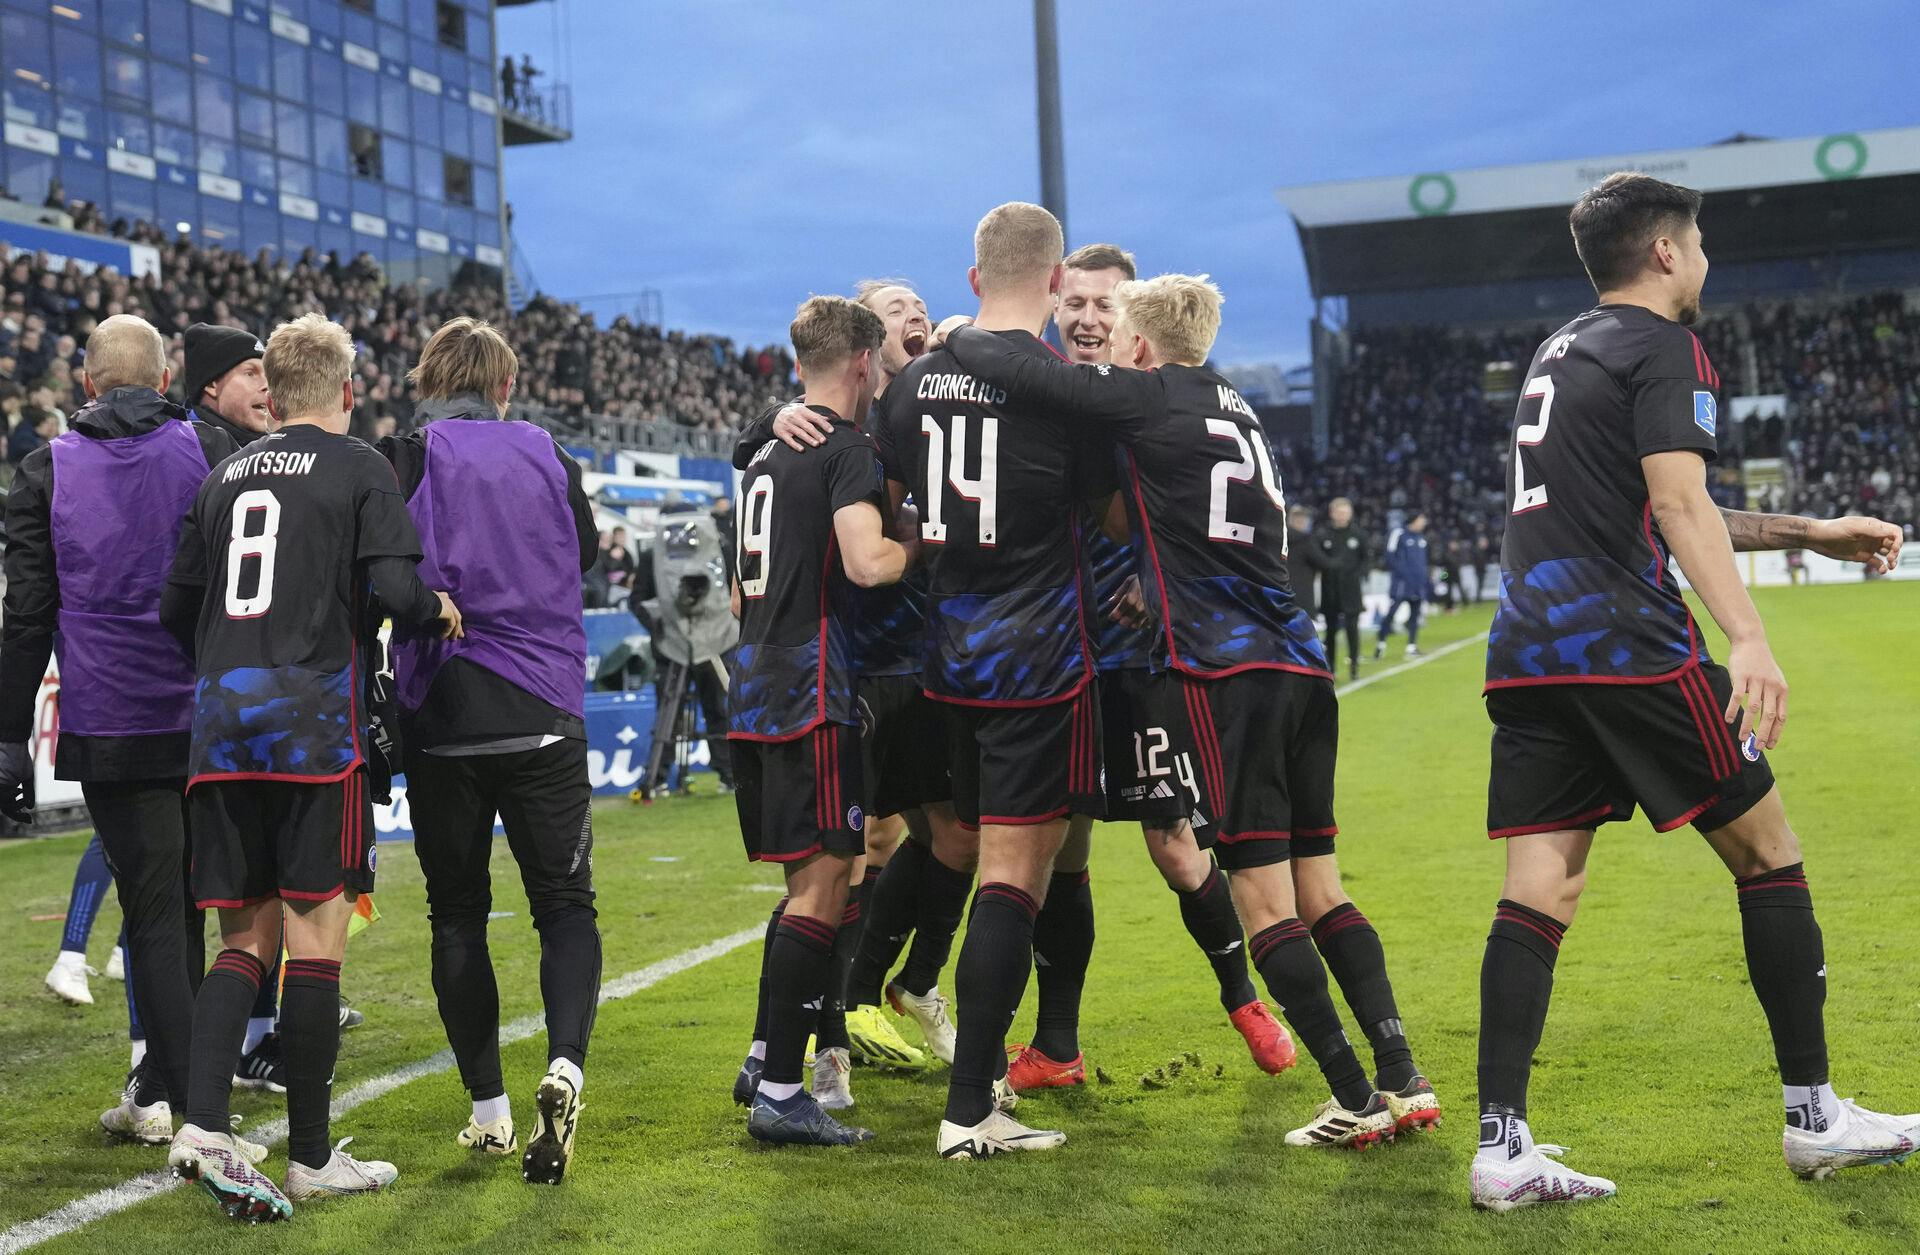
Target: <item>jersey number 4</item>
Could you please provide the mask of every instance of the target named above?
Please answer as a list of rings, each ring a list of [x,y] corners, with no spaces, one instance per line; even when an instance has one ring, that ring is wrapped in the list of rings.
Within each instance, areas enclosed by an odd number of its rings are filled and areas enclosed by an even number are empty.
[[[923,541],[935,544],[947,544],[949,524],[943,516],[944,479],[961,498],[977,503],[978,533],[977,542],[980,547],[994,547],[997,540],[997,454],[998,418],[982,415],[979,427],[978,474],[970,478],[967,474],[969,424],[967,415],[956,415],[951,419],[953,438],[949,449],[946,433],[932,416],[923,416],[921,431],[928,441],[926,495],[922,505],[921,534]]]
[[[280,503],[270,490],[256,489],[243,492],[235,499],[231,513],[230,539],[226,561],[227,573],[225,604],[227,616],[236,619],[258,618],[266,613],[272,604],[277,537],[281,511]],[[257,559],[251,595],[242,592],[243,579],[248,558]],[[258,529],[252,531],[256,515],[260,518]]]
[[[1515,446],[1513,464],[1515,494],[1511,513],[1516,514],[1548,505],[1548,490],[1544,483],[1529,487],[1525,481],[1525,464],[1520,449],[1540,445],[1547,435],[1554,396],[1554,384],[1550,375],[1542,375],[1529,380],[1522,394],[1523,400],[1537,398],[1541,401],[1537,419],[1533,423],[1517,424],[1515,431]]]

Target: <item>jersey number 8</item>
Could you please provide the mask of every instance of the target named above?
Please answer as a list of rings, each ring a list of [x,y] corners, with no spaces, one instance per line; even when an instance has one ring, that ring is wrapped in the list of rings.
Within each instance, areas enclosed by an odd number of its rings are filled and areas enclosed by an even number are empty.
[[[272,604],[277,536],[281,510],[279,501],[269,489],[252,489],[236,496],[231,513],[230,540],[227,553],[226,613],[231,619],[260,618]],[[245,562],[249,557],[259,560],[252,595],[243,597],[241,590]],[[249,522],[257,514],[264,516],[259,532],[248,533]]]

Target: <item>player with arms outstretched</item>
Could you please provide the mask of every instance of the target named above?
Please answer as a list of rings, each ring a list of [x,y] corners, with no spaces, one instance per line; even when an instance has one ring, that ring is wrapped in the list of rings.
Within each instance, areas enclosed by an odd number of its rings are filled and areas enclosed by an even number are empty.
[[[329,1102],[339,1040],[339,975],[348,926],[358,895],[373,890],[373,828],[365,750],[369,588],[402,629],[460,632],[458,611],[416,575],[421,546],[390,466],[371,447],[346,435],[355,401],[350,379],[355,347],[345,330],[314,313],[277,328],[264,352],[274,411],[284,425],[213,467],[185,520],[159,615],[197,663],[188,776],[189,821],[193,835],[192,888],[200,908],[219,908],[223,950],[213,961],[196,997],[186,1122],[174,1136],[168,1162],[183,1178],[200,1180],[231,1216],[257,1221],[287,1219],[292,1203],[380,1190],[398,1175],[390,1163],[359,1160],[329,1142]],[[227,1113],[249,1011],[283,938],[287,954],[280,1021],[285,1053],[289,1160],[284,1193],[235,1151]]]
[[[885,534],[880,472],[872,439],[852,422],[872,404],[875,359],[885,334],[879,318],[860,304],[840,297],[815,297],[802,304],[790,329],[807,403],[836,422],[825,444],[801,453],[768,439],[743,473],[734,598],[741,622],[739,653],[732,671],[729,707],[737,784],[736,803],[748,858],[782,865],[788,894],[763,955],[763,996],[755,1047],[763,1054],[747,1127],[755,1139],[771,1143],[846,1145],[871,1139],[870,1131],[841,1125],[802,1084],[805,1041],[814,1019],[831,995],[834,944],[863,847],[861,732],[847,632],[855,590],[898,581],[909,563],[909,551]]]
[[[1584,195],[1570,213],[1573,239],[1600,301],[1541,345],[1528,370],[1516,416],[1500,599],[1488,645],[1485,696],[1493,731],[1488,835],[1506,840],[1506,877],[1482,964],[1479,1066],[1481,1137],[1469,1184],[1474,1205],[1492,1210],[1611,1197],[1615,1184],[1560,1164],[1561,1148],[1535,1144],[1526,1108],[1530,1065],[1544,1026],[1559,944],[1575,914],[1597,825],[1630,819],[1637,805],[1661,833],[1692,823],[1734,876],[1751,984],[1770,1026],[1785,1095],[1785,1159],[1803,1177],[1907,1156],[1920,1140],[1920,1116],[1886,1116],[1836,1098],[1830,1086],[1823,1017],[1826,966],[1802,857],[1762,750],[1779,743],[1788,689],[1731,556],[1737,550],[1802,547],[1883,570],[1898,559],[1900,529],[1865,517],[1824,521],[1720,511],[1705,486],[1722,402],[1719,375],[1691,330],[1708,268],[1697,223],[1700,193],[1636,173],[1617,173]],[[1668,565],[1675,558],[1731,644],[1726,668],[1713,663]]]
[[[1361,1146],[1438,1118],[1438,1102],[1412,1062],[1376,932],[1343,891],[1334,859],[1333,777],[1339,729],[1331,676],[1308,617],[1292,602],[1286,563],[1286,513],[1264,433],[1249,404],[1204,362],[1220,326],[1220,294],[1205,278],[1171,275],[1118,285],[1113,366],[1072,366],[1021,359],[970,328],[954,331],[947,348],[961,364],[1017,401],[1100,425],[1124,447],[1126,503],[1140,553],[1143,590],[1160,623],[1153,644],[1157,674],[1136,705],[1136,729],[1147,772],[1180,788],[1205,823],[1198,836],[1188,818],[1143,820],[1153,860],[1181,897],[1195,935],[1210,952],[1238,942],[1244,918],[1252,957],[1295,1032],[1322,1069],[1334,1095],[1288,1143]],[[1374,1046],[1378,1075],[1369,1080],[1339,1024],[1316,942]],[[1191,773],[1172,769],[1183,758],[1198,765]]]

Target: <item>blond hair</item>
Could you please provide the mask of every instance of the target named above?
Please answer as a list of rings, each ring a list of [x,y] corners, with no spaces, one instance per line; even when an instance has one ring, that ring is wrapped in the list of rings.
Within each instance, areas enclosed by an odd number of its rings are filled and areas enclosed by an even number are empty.
[[[263,363],[274,407],[282,421],[340,414],[343,389],[351,374],[355,356],[354,343],[346,330],[315,311],[278,326],[267,341]]]
[[[881,291],[898,288],[918,297],[918,292],[910,281],[903,278],[864,278],[855,284],[853,299],[871,309],[870,300]]]
[[[160,389],[168,369],[166,347],[157,329],[137,315],[119,314],[103,320],[87,339],[83,370],[101,395],[118,387],[136,386]]]
[[[1022,202],[1008,202],[989,211],[978,223],[975,235],[976,264],[983,289],[1036,281],[1062,260],[1064,237],[1059,222],[1043,206]]]
[[[1185,365],[1203,365],[1220,330],[1223,296],[1207,275],[1164,274],[1147,281],[1130,280],[1117,284],[1113,296],[1118,312],[1116,321],[1147,340],[1162,360]]]
[[[789,330],[797,363],[802,372],[812,374],[842,363],[861,351],[879,348],[885,338],[885,327],[879,316],[858,301],[838,296],[813,296],[799,306]]]
[[[483,320],[465,316],[452,319],[436,330],[423,348],[417,365],[407,375],[420,400],[445,399],[472,393],[497,404],[502,390],[518,374],[517,354],[495,328]]]
[[[1138,277],[1135,259],[1130,252],[1110,243],[1095,243],[1082,246],[1066,256],[1063,264],[1069,269],[1084,271],[1119,270],[1127,280],[1133,280]]]

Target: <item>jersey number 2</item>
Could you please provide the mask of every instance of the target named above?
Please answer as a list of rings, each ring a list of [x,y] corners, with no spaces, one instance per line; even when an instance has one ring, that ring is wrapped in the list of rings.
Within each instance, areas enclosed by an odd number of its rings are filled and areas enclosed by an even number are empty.
[[[230,618],[241,619],[261,617],[272,604],[277,537],[281,507],[271,490],[256,489],[243,492],[235,499],[231,513],[230,540],[227,553],[226,613]],[[245,561],[248,557],[258,559],[258,565],[252,595],[243,595],[241,589]],[[249,532],[250,523],[257,514],[263,516],[259,531]]]
[[[974,478],[966,475],[968,420],[966,415],[952,417],[953,443],[949,451],[946,433],[931,416],[923,416],[921,432],[927,439],[927,493],[922,507],[921,534],[925,542],[947,544],[948,524],[943,517],[943,477],[962,498],[978,503],[978,546],[993,547],[997,539],[997,450],[998,418],[990,416],[980,417],[978,473]]]
[[[1513,466],[1515,495],[1511,512],[1515,514],[1548,505],[1548,489],[1543,483],[1529,487],[1525,482],[1525,464],[1519,449],[1541,444],[1548,431],[1555,386],[1550,375],[1542,375],[1529,380],[1522,394],[1523,399],[1540,398],[1541,404],[1536,422],[1516,425]]]

